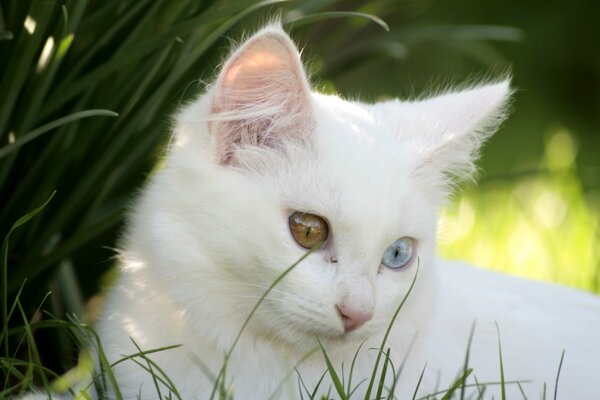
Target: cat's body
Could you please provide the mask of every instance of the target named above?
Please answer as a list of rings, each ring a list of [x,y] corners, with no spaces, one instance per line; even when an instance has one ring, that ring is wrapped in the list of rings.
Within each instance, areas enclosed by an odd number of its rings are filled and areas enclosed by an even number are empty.
[[[410,398],[426,361],[427,365],[419,394],[432,393],[439,378],[440,390],[450,386],[463,368],[470,328],[476,322],[469,363],[480,383],[501,381],[496,320],[499,326],[506,380],[535,380],[521,386],[531,397],[540,395],[544,380],[552,391],[562,349],[566,349],[558,392],[568,399],[593,399],[600,395],[600,300],[594,296],[559,287],[526,281],[434,260],[437,212],[452,188],[453,177],[467,177],[479,147],[500,122],[511,91],[506,81],[418,101],[363,104],[310,92],[296,48],[280,28],[269,26],[245,42],[226,62],[214,86],[176,116],[175,136],[163,168],[155,175],[134,208],[123,243],[120,278],[108,294],[98,331],[110,363],[138,351],[131,339],[144,351],[177,344],[182,347],[148,354],[176,385],[182,399],[207,399],[213,387],[209,374],[217,375],[225,355],[254,305],[273,281],[307,252],[290,230],[295,212],[307,213],[327,226],[324,243],[279,282],[253,316],[229,359],[226,380],[237,399],[301,398],[295,366],[320,340],[339,373],[347,377],[356,350],[365,339],[353,372],[353,386],[370,377],[383,333],[418,272],[413,290],[400,312],[387,342],[397,372],[406,356],[396,391],[398,398]],[[129,359],[114,368],[123,398],[158,398],[157,385],[164,397],[169,390],[146,371],[147,361],[137,358],[142,367]],[[310,392],[327,368],[320,349],[296,367]],[[332,382],[327,374],[318,393],[327,393]],[[484,396],[499,395],[498,386],[489,386]],[[520,393],[514,383],[506,388],[512,395]],[[395,264],[388,259],[400,260],[404,251],[408,261]],[[356,393],[364,392],[368,384],[362,383]]]

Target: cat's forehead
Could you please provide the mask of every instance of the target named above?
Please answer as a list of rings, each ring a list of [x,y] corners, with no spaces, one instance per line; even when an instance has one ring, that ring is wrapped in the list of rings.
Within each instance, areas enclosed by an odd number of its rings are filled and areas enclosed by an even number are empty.
[[[360,183],[364,186],[376,188],[378,192],[382,192],[395,182],[399,184],[410,179],[411,171],[417,162],[418,154],[409,146],[400,139],[397,126],[392,119],[388,118],[383,114],[376,112],[376,107],[369,105],[347,101],[334,97],[317,95],[315,98],[317,105],[315,113],[316,118],[315,139],[319,152],[322,156],[323,160],[331,166],[333,173]]]
[[[286,201],[291,207],[309,211],[325,213],[328,218],[355,224],[397,222],[401,213],[413,202],[415,189],[412,173],[415,161],[415,154],[399,140],[395,128],[365,105],[346,101],[336,97],[315,95],[315,126],[313,134],[314,151],[298,153],[297,159],[291,164],[292,168],[281,175],[281,188],[285,191]]]
[[[318,133],[327,139],[327,135],[345,135],[339,138],[343,141],[357,141],[363,144],[370,144],[368,143],[380,144],[394,138],[394,126],[386,118],[382,118],[382,114],[377,111],[377,106],[363,103],[350,101],[342,99],[336,96],[330,96],[313,93],[312,96],[315,106],[314,114],[317,120],[317,129],[326,130],[329,132]]]

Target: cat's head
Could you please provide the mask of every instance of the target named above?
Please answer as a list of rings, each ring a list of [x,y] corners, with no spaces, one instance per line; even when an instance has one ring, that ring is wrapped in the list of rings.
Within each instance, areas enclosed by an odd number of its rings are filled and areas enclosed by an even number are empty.
[[[455,183],[470,175],[480,146],[499,124],[511,89],[506,81],[418,100],[364,104],[312,92],[295,45],[279,27],[269,26],[244,42],[225,62],[214,85],[199,99],[186,107],[177,117],[176,136],[164,169],[156,179],[143,208],[152,212],[138,214],[143,237],[157,273],[200,330],[225,337],[220,324],[230,320],[232,332],[273,280],[321,240],[323,244],[279,282],[255,316],[251,328],[253,333],[305,348],[316,336],[331,342],[361,339],[382,332],[411,285],[419,263],[419,275],[415,289],[395,327],[428,317],[419,302],[435,295],[426,287],[433,260],[438,209]]]

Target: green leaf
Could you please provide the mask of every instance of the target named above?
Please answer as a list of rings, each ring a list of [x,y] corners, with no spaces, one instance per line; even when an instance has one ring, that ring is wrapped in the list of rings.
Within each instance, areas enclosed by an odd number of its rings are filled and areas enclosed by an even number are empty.
[[[34,358],[34,363],[32,363],[32,366],[42,366],[41,361],[38,350],[29,321],[25,312],[19,300],[17,298],[16,302],[21,315],[25,330],[25,337],[27,342],[28,350],[30,353],[30,358]],[[44,388],[50,393],[51,389],[44,369],[40,369],[41,377]],[[35,312],[39,312],[43,304],[49,295],[50,293],[48,292],[43,299]]]
[[[381,356],[391,329],[399,313],[413,289],[418,275],[420,263],[420,259],[417,257],[417,265],[415,273],[413,279],[409,288],[406,294],[397,308],[388,326],[381,343],[370,380],[368,388],[365,395],[365,400],[369,400],[371,395]]]
[[[56,75],[66,53],[70,47],[74,37],[69,28],[70,25],[74,26],[76,20],[69,17],[70,13],[78,15],[77,7],[81,8],[88,1],[82,0],[76,2],[76,6],[71,9],[64,5],[61,6],[61,13],[59,19],[48,30],[48,34],[44,43],[43,50],[38,58],[35,72],[28,80],[20,96],[20,104],[28,104],[20,110],[15,117],[16,124],[10,128],[18,137],[30,130],[37,122],[41,113],[46,108],[48,93],[54,81]],[[60,76],[60,80],[64,81],[64,76]],[[73,0],[68,3],[73,4]]]
[[[456,391],[458,389],[463,386],[465,381],[470,374],[471,374],[473,369],[469,368],[459,377],[445,394],[442,398],[442,400],[450,400]],[[504,387],[503,385],[503,389],[504,391]]]
[[[478,395],[477,400],[483,400],[484,398],[485,391],[487,390],[487,387],[484,383],[483,386],[482,384],[483,388],[481,387],[479,382],[477,380],[476,376],[474,376],[475,384],[478,391]]]
[[[543,383],[542,400],[546,400],[547,394],[547,387],[546,382]]]
[[[220,18],[234,14],[231,19],[237,22],[248,14],[266,6],[287,1],[288,0],[264,0],[248,7],[244,7],[236,13],[236,9],[231,8],[223,10],[218,8],[210,12],[206,12],[175,24],[162,32],[146,37],[120,52],[116,53],[114,57],[82,78],[69,84],[60,94],[58,98],[54,99],[49,111],[55,110],[57,106],[61,105],[107,76],[112,73],[125,68],[145,56],[165,46],[179,37],[195,31],[201,27],[211,23]]]
[[[99,35],[90,46],[76,62],[74,66],[65,74],[64,79],[67,82],[72,81],[74,76],[78,76],[83,67],[89,63],[98,53],[102,48],[106,46],[134,19],[138,21],[145,16],[148,20],[152,17],[151,13],[147,9],[143,15],[139,13],[153,0],[141,0],[135,2],[130,8],[125,11],[112,23],[104,25],[104,29],[99,30]],[[107,2],[105,12],[112,11],[115,5]],[[139,24],[144,23],[140,20]],[[122,38],[119,43],[123,42]]]
[[[309,393],[309,397],[311,400],[317,397],[318,390],[324,379],[327,374],[327,369],[321,376],[311,393]],[[304,385],[303,381],[302,384],[303,385]],[[300,375],[299,378],[301,379]],[[306,388],[305,385],[304,388]]]
[[[427,363],[425,363],[425,364],[422,371],[420,375],[416,386],[413,395],[412,400],[415,400],[418,393],[419,388],[422,382],[422,379],[424,375],[427,365]]]
[[[322,344],[317,337],[317,340],[321,349],[326,362],[326,365],[331,378],[335,388],[341,400],[349,400],[344,390],[344,388],[339,377],[332,364]]]
[[[389,357],[390,353],[390,349],[388,346],[388,349],[385,354],[386,358],[385,359],[380,377],[378,388],[376,395],[376,399],[381,399],[382,394],[385,381],[386,373],[387,375],[387,367],[390,362],[391,364],[391,361]]]
[[[302,356],[302,357],[296,364],[285,376],[273,391],[268,398],[270,400],[275,400],[281,396],[280,390],[283,388],[290,377],[294,372],[298,372],[298,366],[302,364],[305,360],[312,356],[318,350],[317,346]]]
[[[14,291],[19,283],[27,278],[33,278],[50,266],[57,263],[62,259],[84,244],[88,243],[92,239],[101,233],[114,226],[122,219],[125,208],[121,207],[107,214],[94,223],[89,226],[84,227],[71,237],[61,243],[50,253],[42,257],[37,259],[29,265],[27,269],[22,269],[15,271],[11,277],[8,287],[9,292]]]
[[[517,386],[522,396],[523,396],[523,400],[527,400],[527,397],[521,384],[519,383],[521,382],[517,382]],[[480,398],[482,397],[481,395]]]
[[[8,276],[8,259],[9,239],[12,232],[29,221],[41,212],[53,198],[56,192],[53,192],[44,204],[36,208],[20,218],[14,223],[4,239],[2,249],[1,267],[2,271],[2,291],[3,295],[2,312],[2,318],[3,328],[0,340],[4,342],[4,352],[6,356],[9,356],[8,340],[8,320],[7,322],[8,314],[8,292],[7,288]]]
[[[162,397],[160,388],[159,381],[165,385],[169,391],[169,395],[173,394],[176,395],[179,400],[181,400],[181,396],[180,396],[174,383],[170,379],[166,373],[152,360],[147,356],[147,352],[141,350],[137,343],[131,338],[130,338],[134,345],[138,349],[140,356],[145,362],[146,360],[147,370],[152,376],[158,398]],[[135,358],[130,358],[135,362]]]
[[[503,361],[501,344],[499,327],[496,321],[495,323],[498,337],[499,359],[500,363],[501,383],[501,398],[502,400],[506,400],[505,379],[504,374]]]
[[[13,35],[12,32],[8,31],[1,31],[0,34],[0,41],[5,40],[11,40],[13,39]]]
[[[363,340],[357,349],[354,355],[352,360],[348,378],[348,386],[349,396],[352,394],[353,390],[351,383],[352,383],[352,379],[354,371],[354,368],[357,357],[365,342],[364,340]]]
[[[100,369],[99,373],[102,380],[102,384],[96,385],[98,390],[105,390],[106,386],[105,379],[107,375],[112,388],[111,397],[115,397],[118,400],[123,400],[123,398],[113,370],[106,356],[100,339],[96,331],[79,322],[74,315],[70,318],[75,318],[74,323],[80,328],[81,332],[86,334],[87,339],[86,341],[92,346],[96,353],[98,358],[98,364]]]
[[[471,40],[482,41],[489,40],[515,42],[523,40],[523,34],[521,30],[513,27],[505,26],[483,25],[438,25],[436,26],[422,26],[407,28],[396,31],[392,35],[393,38],[405,43],[415,43],[427,41],[438,41],[442,42]]]
[[[15,142],[0,148],[0,159],[14,151],[29,142],[48,132],[61,126],[80,119],[98,116],[103,116],[118,117],[118,114],[112,111],[98,109],[100,110],[88,110],[75,113],[69,115],[58,119],[35,129],[19,137]]]
[[[389,32],[390,28],[386,22],[380,18],[374,15],[360,12],[342,11],[326,11],[307,15],[286,21],[286,26],[292,29],[319,21],[337,18],[364,18],[373,22],[385,30]]]
[[[264,292],[254,306],[248,315],[229,349],[225,355],[223,364],[217,377],[216,383],[219,383],[223,378],[227,365],[229,359],[242,334],[245,330],[251,319],[267,296],[279,282],[285,278],[291,271],[311,254],[322,246],[322,242],[314,246],[295,262],[291,265],[278,276]],[[209,398],[212,399],[216,393],[217,385],[215,385]]]
[[[565,350],[563,349],[560,360],[556,378],[555,382],[554,395],[554,400],[557,400],[558,384],[563,361],[564,360]]]
[[[44,38],[47,25],[52,17],[56,2],[53,0],[33,0],[30,5],[25,21],[25,27],[21,32],[15,43],[15,48],[11,53],[9,59],[2,62],[7,62],[7,66],[0,80],[0,93],[2,93],[2,107],[0,107],[0,139],[7,134],[8,124],[18,97],[32,67],[34,58],[37,54]]]
[[[465,374],[467,370],[469,365],[470,351],[473,338],[476,325],[476,321],[473,321],[469,335],[464,365],[463,370],[463,375]],[[466,380],[463,380],[463,383],[461,387],[460,396],[460,400],[464,400],[465,390],[465,386]]]

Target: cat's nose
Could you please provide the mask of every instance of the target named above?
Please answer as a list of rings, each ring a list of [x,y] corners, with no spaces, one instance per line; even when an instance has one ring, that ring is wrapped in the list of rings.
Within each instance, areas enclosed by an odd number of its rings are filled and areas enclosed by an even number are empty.
[[[372,318],[373,314],[371,311],[353,309],[353,308],[345,306],[344,304],[337,305],[337,308],[339,313],[342,318],[343,323],[345,332],[349,332],[356,329]]]

